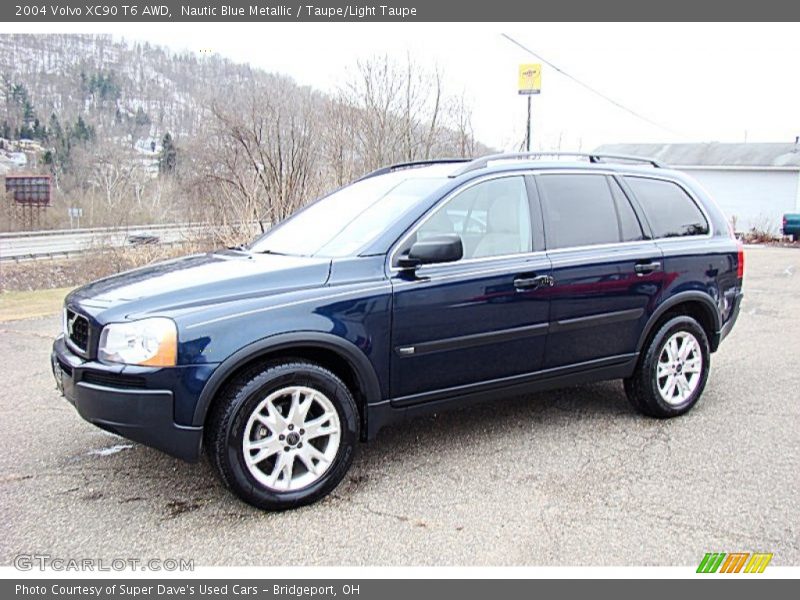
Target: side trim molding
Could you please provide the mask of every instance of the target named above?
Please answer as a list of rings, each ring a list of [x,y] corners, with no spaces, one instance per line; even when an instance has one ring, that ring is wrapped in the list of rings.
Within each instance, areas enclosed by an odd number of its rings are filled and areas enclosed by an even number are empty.
[[[548,330],[548,323],[530,325],[507,329],[495,332],[485,332],[454,337],[397,347],[396,351],[401,357],[416,356],[443,351],[466,348],[500,342],[509,341],[522,338],[546,334]]]
[[[542,335],[552,332],[558,332],[593,326],[604,325],[639,319],[644,313],[644,309],[638,308],[554,321],[550,323],[541,323],[502,330],[494,332],[485,332],[411,344],[395,347],[395,352],[402,357],[418,356],[436,352],[463,349],[483,345],[503,342]]]
[[[556,332],[610,324],[639,319],[644,313],[644,309],[638,308],[612,312],[554,321],[550,326],[550,330]]]

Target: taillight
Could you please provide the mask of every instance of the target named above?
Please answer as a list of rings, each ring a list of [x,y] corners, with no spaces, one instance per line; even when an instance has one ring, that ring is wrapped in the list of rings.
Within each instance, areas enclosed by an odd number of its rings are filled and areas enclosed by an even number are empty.
[[[744,271],[744,251],[742,243],[738,243],[738,259],[737,276],[739,279],[743,279]]]

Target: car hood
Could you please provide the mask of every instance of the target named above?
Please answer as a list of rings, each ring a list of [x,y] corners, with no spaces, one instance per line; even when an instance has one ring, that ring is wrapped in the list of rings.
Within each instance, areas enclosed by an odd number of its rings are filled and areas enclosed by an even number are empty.
[[[110,318],[137,316],[155,313],[164,314],[206,305],[268,295],[326,284],[330,271],[330,259],[249,253],[237,251],[222,251],[199,255],[194,255],[158,263],[95,281],[72,292],[67,298],[67,304],[80,306],[84,311],[96,317],[101,313]]]

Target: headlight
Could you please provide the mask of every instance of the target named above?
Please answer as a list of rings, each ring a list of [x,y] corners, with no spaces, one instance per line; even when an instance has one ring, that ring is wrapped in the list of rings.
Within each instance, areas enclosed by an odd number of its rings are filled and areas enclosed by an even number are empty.
[[[102,361],[135,365],[156,366],[175,366],[177,357],[177,331],[175,323],[171,319],[158,317],[123,323],[112,323],[105,326],[102,331],[99,342],[98,357]]]

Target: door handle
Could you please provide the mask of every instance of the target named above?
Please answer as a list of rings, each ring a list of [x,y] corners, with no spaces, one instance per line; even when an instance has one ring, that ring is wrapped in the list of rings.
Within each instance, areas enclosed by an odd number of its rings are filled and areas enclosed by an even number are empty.
[[[661,262],[657,261],[650,262],[635,263],[634,269],[637,275],[643,275],[651,273],[657,271],[661,270]]]
[[[514,287],[518,290],[531,290],[543,287],[552,287],[555,282],[553,277],[548,275],[539,275],[541,276],[523,277],[514,279]]]

